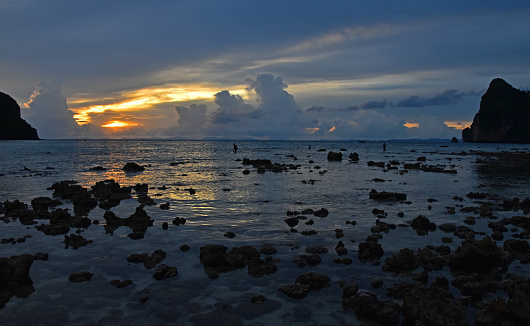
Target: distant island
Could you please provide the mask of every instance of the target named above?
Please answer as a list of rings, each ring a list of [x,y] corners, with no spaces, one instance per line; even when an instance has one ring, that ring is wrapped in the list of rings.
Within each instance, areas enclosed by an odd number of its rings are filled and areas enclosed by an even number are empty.
[[[0,140],[39,140],[37,130],[23,119],[21,117],[20,108],[16,101],[10,96],[0,91]]]
[[[502,79],[496,78],[491,81],[488,89],[481,99],[479,112],[475,115],[472,125],[462,131],[462,138],[464,142],[503,143],[530,143],[530,92],[519,90],[515,88]]]

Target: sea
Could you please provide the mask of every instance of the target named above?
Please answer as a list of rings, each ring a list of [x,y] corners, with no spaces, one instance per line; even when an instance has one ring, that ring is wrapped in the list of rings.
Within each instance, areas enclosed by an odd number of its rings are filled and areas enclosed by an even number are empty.
[[[0,257],[46,252],[50,258],[45,261],[37,260],[31,265],[30,274],[35,291],[26,298],[12,297],[0,313],[0,325],[358,325],[364,320],[354,312],[343,308],[341,283],[353,282],[387,300],[386,289],[397,282],[412,282],[411,278],[383,272],[382,267],[386,258],[403,248],[418,249],[430,245],[441,246],[443,237],[452,236],[438,229],[420,237],[409,225],[412,219],[422,214],[436,224],[451,223],[462,226],[469,213],[461,212],[460,207],[477,205],[466,194],[473,192],[492,193],[500,198],[530,197],[530,175],[510,173],[483,173],[478,167],[482,162],[476,152],[529,152],[529,145],[453,143],[449,141],[387,141],[385,151],[381,141],[241,141],[133,140],[42,140],[38,141],[0,141],[0,202],[19,200],[30,205],[32,198],[53,196],[52,184],[69,179],[88,189],[97,182],[112,179],[124,187],[147,183],[154,205],[145,206],[145,210],[155,223],[145,231],[144,239],[134,240],[127,236],[132,230],[124,225],[110,234],[105,231],[104,209],[96,206],[87,215],[94,223],[85,229],[70,229],[93,241],[77,249],[65,248],[64,235],[48,236],[31,226],[23,225],[16,221],[0,222],[0,238],[26,238],[25,242],[0,244]],[[220,244],[230,248],[250,245],[259,250],[266,243],[278,249],[271,257],[279,268],[275,273],[258,277],[249,276],[247,267],[223,273],[213,280],[206,274],[200,260],[200,248],[209,244]],[[360,262],[357,257],[358,245],[366,239],[378,219],[397,225],[379,240],[384,250],[380,265]],[[277,290],[283,284],[293,284],[298,276],[308,272],[326,274],[331,280],[327,287],[309,293],[304,299],[293,299]],[[162,263],[178,268],[178,276],[157,281],[153,276],[155,270],[126,261],[131,254],[150,253],[162,249],[167,254]],[[317,244],[329,249],[318,266],[300,267],[292,261],[307,253],[304,249]],[[245,158],[253,160],[264,159],[291,167],[285,171],[258,173],[256,168],[242,163]],[[328,209],[327,217],[308,216],[292,229],[284,222],[292,211]],[[132,196],[111,209],[118,217],[128,218],[140,204],[134,190]],[[379,201],[368,198],[371,190],[406,193],[406,201]],[[403,163],[416,163],[419,159],[422,163],[453,171],[449,173],[403,169]],[[342,241],[353,263],[347,265],[334,262],[338,241]],[[88,271],[94,274],[90,281],[75,284],[69,281],[69,274]],[[529,266],[513,262],[509,271],[529,277]],[[491,234],[487,219],[478,219],[472,229]],[[142,172],[125,172],[123,168],[130,161],[146,167]],[[431,280],[442,275],[451,280],[449,269],[428,273]],[[115,279],[132,281],[131,285],[120,289],[110,284]],[[341,162],[327,159],[329,151],[343,153]],[[446,244],[454,251],[463,240],[453,236],[453,243]],[[476,309],[468,308],[469,325],[473,325]],[[374,288],[369,283],[375,278],[384,282],[382,287]],[[268,304],[251,303],[256,296],[263,296]],[[176,217],[184,218],[187,223],[180,225],[171,224]],[[63,200],[61,207],[73,211],[71,202]],[[513,216],[514,212],[494,212],[498,217]],[[351,153],[358,153],[359,161],[348,158]],[[370,162],[384,162],[385,167],[373,166]],[[454,296],[460,296],[458,289],[450,287]],[[169,209],[162,209],[159,205],[169,203]],[[167,230],[162,229],[163,222],[170,224]],[[238,152],[233,152],[233,143],[238,145]],[[183,245],[189,246],[189,251],[180,250]],[[374,214],[374,207],[385,212]],[[314,229],[317,234],[303,235]],[[105,170],[92,170],[99,165]]]

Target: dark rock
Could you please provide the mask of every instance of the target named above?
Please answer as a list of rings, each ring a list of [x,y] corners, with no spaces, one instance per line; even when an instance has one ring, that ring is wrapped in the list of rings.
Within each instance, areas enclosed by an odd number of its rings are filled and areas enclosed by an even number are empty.
[[[309,290],[312,291],[317,291],[323,288],[329,283],[331,279],[326,275],[324,274],[320,274],[312,272],[311,272],[300,275],[296,280],[295,283],[302,284],[308,286]]]
[[[325,247],[321,245],[314,245],[307,247],[305,250],[306,252],[316,254],[321,254],[329,252],[327,251],[329,250]]]
[[[122,281],[115,279],[116,280],[111,280],[113,281],[109,282],[117,288],[123,288],[128,286],[132,284],[133,283],[132,280],[127,279]]]
[[[138,163],[131,162],[127,162],[123,168],[122,169],[123,171],[128,172],[140,172],[145,170],[145,168],[144,167],[137,164]]]
[[[283,284],[278,287],[278,290],[289,297],[296,299],[303,299],[310,292],[309,287],[308,285],[298,284],[300,283],[297,283],[293,284]]]
[[[292,228],[296,226],[299,222],[299,220],[297,218],[293,217],[289,218],[288,218],[283,221],[288,225],[288,226]]]
[[[190,249],[189,245],[185,244],[183,245],[181,245],[180,248],[181,251],[189,251],[191,248]]]
[[[374,189],[372,189],[369,194],[369,198],[371,199],[380,200],[394,200],[399,201],[406,200],[407,196],[406,194],[402,193],[393,192],[389,192],[383,191],[379,192]]]
[[[406,248],[403,249],[400,249],[397,253],[385,259],[385,264],[383,267],[383,271],[388,272],[399,274],[402,273],[409,273],[409,274],[422,265],[419,257],[415,253],[413,250]]]
[[[0,309],[5,307],[5,304],[14,296],[21,298],[27,297],[35,291],[32,280],[30,276],[30,268],[34,260],[34,256],[27,254],[23,254],[18,256],[11,256],[10,258],[0,257]]]
[[[161,262],[166,258],[166,254],[163,250],[159,249],[155,250],[151,256],[146,257],[144,261],[143,262],[144,266],[148,269],[154,268],[157,264]]]
[[[476,240],[472,239],[463,241],[460,247],[457,248],[454,253],[449,256],[448,264],[451,269],[451,272],[479,273],[484,273],[489,274],[493,270],[497,270],[497,268],[503,267],[502,251],[491,238],[487,237],[481,240]]]
[[[377,261],[383,256],[384,252],[382,248],[381,244],[377,243],[377,241],[367,239],[367,241],[359,243],[359,247],[358,258],[361,262],[370,262]]]
[[[352,161],[359,161],[359,154],[357,153],[350,153],[348,158]]]
[[[161,280],[174,277],[178,275],[178,270],[176,267],[172,267],[165,264],[162,264],[157,267],[153,276],[156,280]]]
[[[340,152],[335,152],[330,151],[327,155],[327,160],[330,161],[341,161],[342,159],[342,153]]]
[[[101,166],[97,166],[89,168],[90,171],[106,171],[107,169]]]
[[[321,208],[318,210],[313,212],[314,215],[318,217],[327,217],[329,213],[327,209],[325,208]]]
[[[413,286],[406,294],[403,299],[403,303],[401,307],[401,311],[404,318],[403,325],[431,325],[435,326],[454,325],[461,325],[463,326],[468,324],[465,317],[465,307],[459,305],[449,292],[436,287]]]
[[[502,298],[496,298],[490,301],[480,309],[477,313],[475,320],[476,325],[483,326],[508,325],[526,325],[530,324],[530,281],[525,277],[509,274],[503,285],[508,293],[508,299]]]
[[[172,221],[172,225],[173,224],[178,226],[179,225],[184,225],[186,223],[186,219],[184,218],[179,217],[175,217],[176,218]]]
[[[347,309],[355,310],[358,315],[367,318],[372,319],[384,325],[394,325],[398,324],[400,315],[400,309],[399,304],[386,300],[379,300],[376,294],[370,291],[364,290],[359,290],[352,296],[343,298],[343,306]]]
[[[47,210],[51,207],[55,207],[59,206],[63,204],[60,200],[54,199],[52,199],[48,197],[37,197],[32,200],[31,203],[33,210]]]
[[[65,249],[67,249],[70,247],[75,250],[82,246],[86,246],[88,244],[93,242],[93,240],[89,240],[85,239],[82,235],[71,234],[69,235],[65,235],[64,238],[65,238],[63,242],[65,245]]]
[[[146,253],[141,253],[143,254],[131,254],[127,259],[128,262],[131,263],[142,263],[150,256]]]
[[[272,255],[277,253],[277,249],[271,244],[263,244],[260,250],[260,253],[266,255]]]
[[[517,90],[502,79],[496,78],[491,81],[488,89],[481,99],[479,112],[476,114],[470,127],[466,128],[462,131],[462,137],[465,142],[485,142],[508,143],[530,143],[530,93],[526,91]]]
[[[34,128],[23,119],[21,117],[20,108],[16,101],[10,96],[0,91],[0,140],[37,140],[39,139],[36,128]]]
[[[261,259],[257,259],[257,260],[250,261],[248,264],[248,274],[252,276],[257,278],[266,275],[274,274],[278,269],[274,261],[265,261]]]
[[[451,142],[454,143],[458,143],[458,139],[456,137],[452,137]]]
[[[430,221],[427,217],[420,215],[417,218],[413,219],[411,223],[411,227],[416,231],[418,235],[427,235],[430,230],[431,232],[436,230],[436,225]]]
[[[234,232],[228,231],[228,232],[224,234],[224,237],[230,238],[234,238],[236,236]]]
[[[90,281],[94,274],[90,272],[86,271],[84,272],[82,272],[72,273],[69,277],[70,282],[75,283],[79,283],[83,282]]]

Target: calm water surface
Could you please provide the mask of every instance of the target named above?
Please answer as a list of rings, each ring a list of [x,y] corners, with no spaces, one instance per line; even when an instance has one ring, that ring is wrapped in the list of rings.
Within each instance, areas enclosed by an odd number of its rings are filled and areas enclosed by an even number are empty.
[[[36,291],[27,298],[13,298],[0,313],[0,325],[111,324],[167,324],[192,325],[191,317],[222,309],[235,309],[257,294],[281,302],[281,307],[271,313],[243,321],[248,325],[288,325],[359,324],[355,313],[341,309],[342,290],[336,283],[301,300],[290,299],[276,290],[280,284],[293,283],[298,275],[310,271],[327,274],[333,281],[355,281],[363,288],[376,292],[380,299],[386,299],[385,288],[402,279],[382,272],[381,267],[360,263],[355,252],[375,224],[372,208],[385,209],[387,223],[404,224],[421,214],[437,224],[449,222],[462,226],[466,213],[447,214],[449,208],[457,205],[474,206],[472,201],[464,196],[471,191],[490,192],[505,198],[530,196],[530,177],[517,175],[494,176],[477,173],[476,155],[458,155],[472,150],[495,151],[529,150],[521,145],[484,145],[456,143],[388,143],[384,153],[381,142],[326,142],[238,141],[238,153],[232,153],[232,141],[96,141],[51,140],[47,141],[0,141],[0,202],[17,199],[29,204],[34,197],[52,196],[51,184],[64,180],[74,180],[87,188],[99,181],[113,179],[124,187],[146,182],[156,205],[146,207],[146,211],[155,222],[142,240],[132,240],[126,235],[132,231],[123,226],[110,235],[104,231],[104,210],[95,207],[87,217],[102,222],[83,231],[82,236],[95,241],[76,250],[64,249],[63,236],[46,236],[35,229],[15,222],[0,224],[0,238],[31,236],[25,243],[0,245],[0,257],[39,252],[49,252],[49,261],[35,261],[30,270]],[[259,249],[263,243],[272,243],[279,251],[273,258],[281,260],[275,274],[254,279],[243,269],[227,273],[214,280],[208,279],[199,260],[199,248],[210,243],[231,246],[251,245]],[[385,251],[382,261],[402,248],[422,248],[429,244],[439,245],[446,234],[438,230],[420,238],[411,228],[399,228],[383,235],[381,242]],[[179,268],[177,277],[157,282],[143,265],[129,264],[125,258],[134,253],[151,253],[158,248],[164,250],[168,256],[162,263]],[[292,233],[284,221],[287,211],[327,208],[330,214],[325,218],[310,216],[316,223],[310,227],[301,222]],[[250,166],[242,166],[242,158],[267,159],[279,163],[300,165],[289,172],[259,174]],[[319,243],[330,250],[317,267],[298,267],[291,261],[304,253],[305,247]],[[403,172],[402,164],[415,162],[423,155],[428,165],[443,165],[458,172],[454,174],[413,171]],[[408,203],[372,201],[367,195],[372,190],[406,192]],[[353,259],[352,265],[335,265],[336,229],[342,229],[345,236],[341,239],[350,251],[347,256]],[[135,195],[111,210],[124,219],[132,214],[139,203]],[[95,274],[90,282],[75,284],[68,281],[69,274],[88,270]],[[121,169],[128,161],[146,166],[144,173],[126,173]],[[369,160],[386,162],[397,161],[395,170],[367,166]],[[131,279],[134,284],[120,290],[109,284],[112,279]],[[327,152],[342,150],[345,158],[342,162],[327,161]],[[372,289],[367,283],[374,275],[386,282],[380,290]],[[473,228],[491,233],[484,218]],[[176,226],[170,223],[177,216],[187,219],[186,225]],[[351,162],[346,157],[353,152],[359,153],[360,162]],[[317,230],[318,234],[311,236],[300,235],[303,230]],[[528,274],[528,267],[517,265],[518,273]],[[223,235],[230,230],[237,236],[230,240]],[[184,253],[178,248],[185,243],[192,248]],[[94,166],[103,166],[107,171],[90,171]],[[159,205],[168,202],[170,210],[160,210]],[[458,247],[460,240],[455,237],[451,249]],[[161,228],[162,222],[169,222],[169,231]],[[454,196],[465,197],[464,202],[455,202]],[[448,277],[448,270],[444,269],[438,274]],[[141,297],[150,297],[146,303],[140,303]],[[358,223],[354,226],[345,223],[353,220]],[[71,203],[65,202],[63,207],[72,208]],[[248,168],[251,174],[242,174]],[[189,188],[197,192],[190,195]]]

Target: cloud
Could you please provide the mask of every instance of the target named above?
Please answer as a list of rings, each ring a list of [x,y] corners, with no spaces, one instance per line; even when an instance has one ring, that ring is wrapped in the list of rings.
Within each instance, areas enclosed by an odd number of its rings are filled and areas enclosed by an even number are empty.
[[[185,130],[197,130],[205,124],[207,120],[206,112],[207,106],[203,104],[192,104],[188,107],[180,106],[175,107],[179,117],[178,121],[179,127]]]
[[[65,98],[62,94],[61,87],[59,84],[48,82],[43,82],[36,87],[28,102],[24,104],[23,114],[25,119],[38,130],[39,136],[44,139],[55,138],[74,138],[78,137],[81,130],[73,117],[74,113],[70,111]]]
[[[280,76],[270,73],[264,73],[248,77],[244,80],[248,83],[247,91],[254,92],[257,98],[257,106],[246,103],[240,95],[231,94],[227,91],[221,91],[214,95],[216,104],[220,107],[208,117],[209,123],[208,132],[214,135],[222,134],[231,137],[250,137],[268,139],[296,139],[306,136],[305,128],[313,124],[296,103],[294,97],[285,90],[287,86]]]
[[[408,97],[407,99],[399,101],[394,106],[401,107],[413,107],[440,106],[453,105],[458,103],[462,101],[464,97],[477,94],[478,93],[473,91],[467,92],[461,92],[455,89],[449,89],[430,98],[422,98],[416,95]]]

